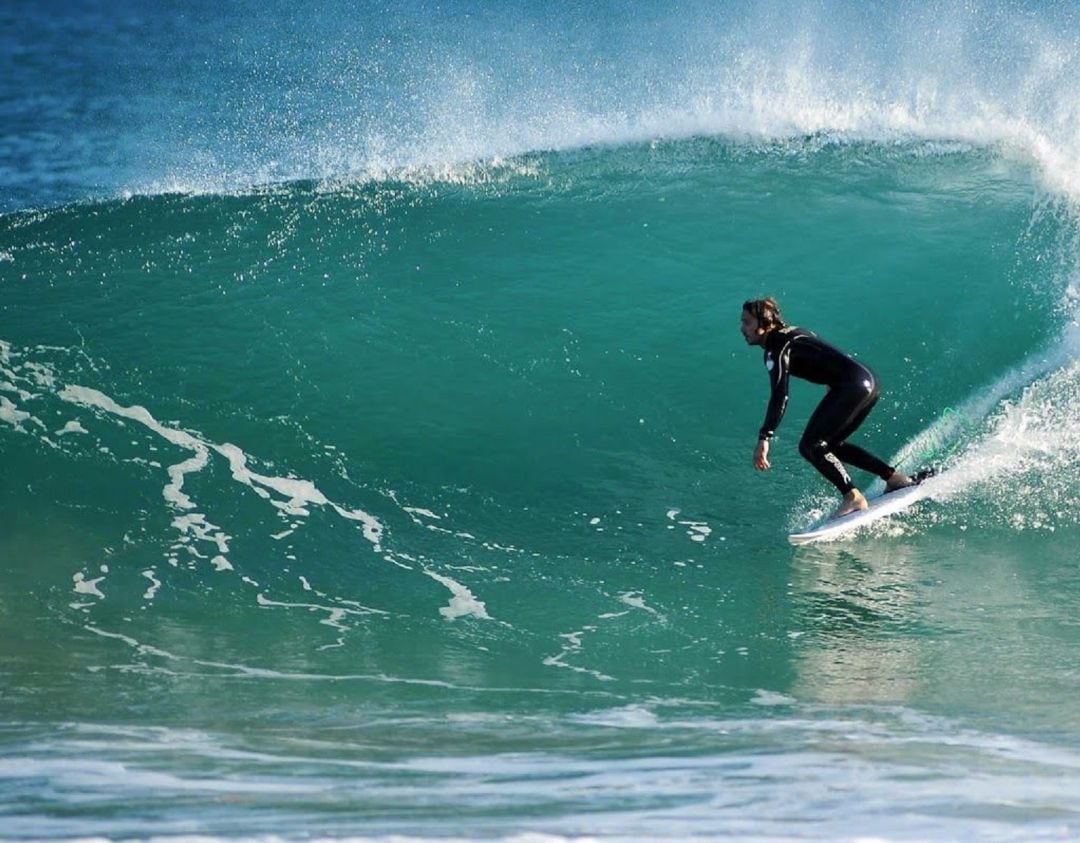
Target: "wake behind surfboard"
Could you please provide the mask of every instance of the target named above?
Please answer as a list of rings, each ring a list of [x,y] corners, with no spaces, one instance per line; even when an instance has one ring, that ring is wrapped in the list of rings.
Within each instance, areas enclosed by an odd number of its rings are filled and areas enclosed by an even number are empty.
[[[868,509],[820,522],[806,531],[788,535],[789,542],[795,545],[832,540],[856,531],[869,524],[900,512],[928,496],[929,492],[922,484],[927,479],[935,474],[935,469],[928,469],[912,475],[912,479],[916,481],[914,485],[876,496],[868,500],[869,505]]]

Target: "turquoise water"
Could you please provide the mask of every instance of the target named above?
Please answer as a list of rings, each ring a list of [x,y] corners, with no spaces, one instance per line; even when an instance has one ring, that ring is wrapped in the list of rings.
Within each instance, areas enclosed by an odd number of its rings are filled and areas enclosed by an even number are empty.
[[[872,15],[847,4],[694,4],[663,13],[623,2],[554,10],[458,3],[308,9],[87,3],[61,8],[17,6],[0,23],[0,392],[0,838],[40,838],[691,839],[1060,840],[1080,834],[1079,480],[1080,400],[1076,211],[1080,188],[1079,23],[1067,8],[895,4]],[[885,392],[860,437],[907,468],[941,463],[927,500],[902,517],[840,542],[793,549],[785,538],[835,503],[795,446],[820,390],[798,382],[766,475],[749,465],[768,392],[759,357],[736,329],[743,299],[775,294],[788,317],[861,356],[880,376]]]

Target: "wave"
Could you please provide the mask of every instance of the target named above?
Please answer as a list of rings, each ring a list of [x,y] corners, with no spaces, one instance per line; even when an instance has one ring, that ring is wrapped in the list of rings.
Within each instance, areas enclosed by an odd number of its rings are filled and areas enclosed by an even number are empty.
[[[52,463],[99,459],[139,487],[169,516],[149,530],[159,561],[142,569],[138,585],[156,597],[178,564],[251,571],[258,552],[288,539],[301,519],[327,548],[357,529],[377,558],[415,568],[443,618],[500,616],[470,573],[456,575],[444,560],[470,567],[475,553],[542,546],[575,556],[584,538],[569,524],[586,512],[587,540],[622,540],[645,524],[678,534],[683,565],[737,537],[731,518],[779,524],[796,497],[777,487],[767,511],[736,501],[719,517],[700,501],[746,468],[735,452],[759,419],[754,401],[732,401],[711,409],[708,395],[744,396],[757,366],[727,359],[701,332],[720,308],[738,307],[748,283],[772,283],[807,323],[888,367],[889,430],[875,435],[920,430],[900,455],[948,452],[953,498],[970,498],[981,518],[1001,508],[981,490],[1010,477],[1006,499],[1073,460],[1075,328],[1069,325],[1075,219],[1068,208],[1033,191],[1029,171],[983,149],[940,143],[864,144],[821,137],[756,145],[707,139],[531,156],[439,181],[286,184],[232,197],[161,197],[8,216],[9,256],[0,266],[12,306],[0,398],[3,429],[33,436]],[[1029,414],[1043,450],[993,447]],[[1030,501],[1018,505],[1027,525],[1067,526],[1068,517],[1043,518]],[[106,587],[92,566],[78,572],[84,598]],[[262,510],[229,517],[235,495],[259,498]],[[1053,496],[1065,512],[1074,487],[1066,471]],[[275,604],[315,604],[301,595],[259,593]],[[553,664],[573,663],[570,639]],[[956,408],[923,431],[944,404]],[[850,300],[864,311],[838,318]],[[672,550],[654,535],[643,546]],[[818,488],[806,475],[794,486]]]

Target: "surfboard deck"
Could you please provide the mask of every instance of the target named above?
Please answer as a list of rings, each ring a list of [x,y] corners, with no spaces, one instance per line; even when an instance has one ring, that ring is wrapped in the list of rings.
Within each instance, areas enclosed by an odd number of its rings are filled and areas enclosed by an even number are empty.
[[[798,545],[835,539],[858,530],[869,524],[903,511],[930,494],[922,482],[935,474],[933,470],[928,469],[913,475],[913,479],[917,479],[917,484],[891,492],[883,493],[867,500],[870,508],[837,518],[831,518],[817,524],[804,532],[789,534],[788,539],[791,544]]]

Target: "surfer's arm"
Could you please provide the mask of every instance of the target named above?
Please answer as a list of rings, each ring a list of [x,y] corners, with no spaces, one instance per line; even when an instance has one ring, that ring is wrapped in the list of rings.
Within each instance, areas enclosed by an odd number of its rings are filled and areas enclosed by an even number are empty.
[[[770,374],[771,392],[764,421],[759,431],[759,441],[768,442],[773,436],[785,413],[789,395],[789,380],[790,344],[786,344],[775,358]]]

